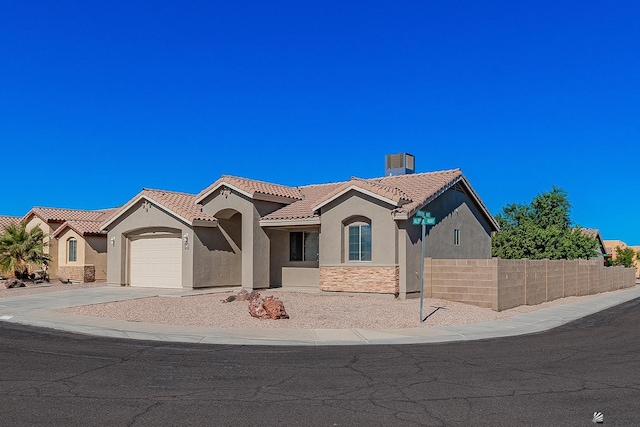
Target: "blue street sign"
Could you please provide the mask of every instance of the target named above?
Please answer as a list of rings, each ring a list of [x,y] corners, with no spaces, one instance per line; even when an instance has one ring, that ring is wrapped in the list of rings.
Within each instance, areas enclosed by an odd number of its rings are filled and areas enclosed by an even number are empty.
[[[431,213],[428,211],[417,210],[415,214],[418,217],[424,218],[428,218],[431,217]]]

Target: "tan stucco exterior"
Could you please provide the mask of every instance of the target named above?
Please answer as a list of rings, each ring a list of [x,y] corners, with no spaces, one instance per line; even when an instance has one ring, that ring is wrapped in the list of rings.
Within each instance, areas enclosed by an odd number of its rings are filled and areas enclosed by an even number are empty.
[[[84,236],[72,229],[68,227],[56,234],[54,243],[57,247],[57,274],[63,279],[80,280],[79,277],[83,277],[84,282],[84,276],[74,271],[87,267],[92,267],[93,271],[93,280],[98,281],[105,281],[107,277],[107,241],[106,236],[101,235],[97,236]],[[69,261],[69,241],[76,238],[77,246],[76,261]]]
[[[51,237],[55,231],[62,223],[55,223],[51,224],[44,221],[35,215],[31,215],[27,220],[25,229],[30,230],[38,226],[43,231],[44,237],[43,241],[44,243],[44,253],[50,255],[50,261],[48,267],[48,273],[51,279],[58,278],[58,248],[57,241]],[[35,270],[40,270],[42,266],[31,266]]]
[[[182,287],[242,286],[247,289],[261,289],[271,287],[306,287],[330,291],[370,292],[389,293],[405,297],[419,292],[422,242],[421,227],[412,224],[411,217],[396,215],[400,206],[397,196],[390,192],[383,196],[356,185],[337,190],[313,206],[313,216],[278,219],[277,214],[295,200],[295,192],[290,200],[283,196],[254,192],[254,188],[264,188],[269,183],[255,182],[242,189],[223,183],[205,189],[199,196],[144,189],[139,199],[134,198],[102,228],[108,231],[108,242],[114,241],[115,245],[108,244],[108,280],[110,284],[129,285],[129,241],[132,237],[165,233],[177,233],[188,238],[190,245],[182,250]],[[422,209],[429,210],[437,220],[437,225],[430,228],[425,240],[427,256],[433,258],[491,258],[491,232],[498,226],[462,179],[458,185],[446,187],[426,202]],[[348,226],[371,225],[371,260],[354,261],[348,259]],[[291,261],[290,256],[291,233],[318,232],[318,261]],[[176,213],[152,197],[162,198],[177,211],[190,212],[189,217]],[[460,230],[461,244],[455,245],[453,239],[454,229]],[[208,226],[198,226],[204,221],[208,221]]]
[[[219,218],[219,227],[222,233],[231,236],[238,236],[239,230],[240,238],[241,257],[232,257],[234,263],[241,262],[241,283],[244,288],[253,289],[269,288],[270,282],[270,240],[265,231],[260,225],[259,221],[262,216],[282,206],[281,204],[269,202],[252,200],[246,196],[235,191],[223,195],[218,191],[205,198],[202,202],[202,211],[206,214]],[[230,245],[237,244],[233,239],[228,239]],[[236,221],[224,221],[229,218]]]
[[[129,260],[131,239],[137,237],[171,235],[176,233],[189,239],[193,236],[193,228],[155,204],[146,204],[141,200],[127,211],[126,215],[114,222],[107,235],[108,258],[107,265],[107,280],[108,284],[125,286],[130,284]],[[193,250],[191,245],[188,250],[183,248],[182,255],[182,287],[194,288],[193,275]]]

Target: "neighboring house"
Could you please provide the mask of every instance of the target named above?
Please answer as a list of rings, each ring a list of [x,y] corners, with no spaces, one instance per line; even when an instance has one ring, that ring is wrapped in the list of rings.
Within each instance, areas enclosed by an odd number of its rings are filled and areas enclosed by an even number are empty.
[[[603,257],[605,265],[609,265],[607,263],[608,258],[609,258],[606,247],[598,229],[586,228],[582,228],[581,230],[583,234],[596,239],[598,242],[598,247],[596,250],[597,254]]]
[[[326,291],[372,292],[394,294],[404,297],[419,292],[421,257],[421,226],[411,224],[417,209],[428,210],[438,223],[429,229],[425,242],[427,257],[452,259],[491,258],[491,233],[499,227],[460,170],[451,170],[368,179],[353,178],[346,182],[292,187],[225,175],[197,195],[167,191],[145,189],[124,205],[100,227],[108,232],[108,260],[107,283],[119,285],[195,288],[221,286],[240,286],[250,289],[273,287],[305,286]]]
[[[68,280],[80,282],[87,282],[97,280],[106,280],[106,262],[107,258],[106,247],[106,234],[100,231],[99,226],[115,210],[100,210],[96,211],[34,207],[21,220],[27,224],[27,230],[39,225],[44,234],[45,251],[51,257],[47,274],[53,279],[58,277]]]
[[[0,233],[3,232],[6,227],[11,224],[17,224],[21,221],[21,217],[9,216],[0,216]]]
[[[640,250],[640,246],[629,246],[624,242],[620,240],[604,240],[604,243],[608,257],[613,260],[616,258],[616,248],[624,249],[627,248],[631,248],[637,254]],[[636,271],[636,278],[640,278],[640,259],[639,261],[636,256],[634,259],[634,264]]]

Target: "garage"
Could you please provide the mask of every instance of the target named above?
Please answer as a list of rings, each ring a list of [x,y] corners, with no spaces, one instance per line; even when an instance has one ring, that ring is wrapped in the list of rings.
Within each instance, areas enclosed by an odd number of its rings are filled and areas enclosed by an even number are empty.
[[[130,286],[142,287],[182,288],[182,248],[181,239],[179,234],[164,235],[160,236],[131,238],[130,243]]]

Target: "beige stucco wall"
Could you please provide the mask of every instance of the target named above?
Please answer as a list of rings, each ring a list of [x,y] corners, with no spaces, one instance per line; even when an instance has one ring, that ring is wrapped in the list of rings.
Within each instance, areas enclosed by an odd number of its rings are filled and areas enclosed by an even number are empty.
[[[46,223],[33,214],[26,224],[26,229],[30,230],[38,226],[43,231],[44,237],[44,253],[49,255],[51,259],[50,260],[48,269],[48,273],[51,279],[58,278],[58,246],[56,240],[49,238],[53,233],[59,224],[53,224],[53,227]],[[40,270],[42,266],[32,266],[32,270]]]
[[[422,209],[431,213],[437,222],[435,226],[428,226],[425,241],[425,257],[439,259],[491,259],[491,228],[490,224],[470,197],[463,193],[452,188],[448,190]],[[399,253],[406,253],[398,259],[406,261],[400,265],[406,267],[406,271],[400,270],[400,297],[403,298],[420,292],[420,281],[422,246],[421,240],[422,226],[412,224],[411,220],[398,222],[399,236]],[[460,246],[455,246],[453,237],[455,228],[460,230]]]
[[[398,260],[398,229],[391,215],[393,206],[374,198],[356,191],[350,191],[325,206],[321,210],[321,224],[319,240],[319,273],[320,289],[334,291],[398,293],[399,279],[397,266],[405,260]],[[348,256],[348,224],[354,219],[358,221],[365,220],[371,224],[372,253],[370,261],[349,261]]]
[[[274,287],[285,287],[289,286],[302,287],[319,288],[319,265],[318,261],[289,261],[290,232],[304,232],[319,231],[319,227],[295,227],[284,229],[265,229],[270,241],[270,251],[271,255],[270,266],[270,285]]]
[[[220,218],[218,227],[194,227],[194,287],[231,286],[242,286],[242,256],[241,235],[242,217],[238,212],[231,219]]]
[[[83,266],[88,264],[85,259],[86,249],[84,237],[77,232],[69,228],[66,229],[53,240],[57,247],[58,259],[57,266]],[[73,238],[75,238],[77,242],[77,254],[76,261],[68,261],[68,241]]]
[[[107,235],[96,236],[92,235],[90,236],[85,236],[85,242],[84,246],[85,250],[85,263],[88,265],[93,265],[95,268],[95,281],[105,281],[107,273]]]
[[[202,201],[203,212],[212,216],[229,217],[231,211],[238,212],[241,216],[241,248],[242,270],[241,275],[242,287],[249,289],[255,289],[268,288],[270,284],[270,243],[269,238],[258,222],[260,217],[277,209],[283,205],[275,203],[256,201],[234,191],[227,195],[221,195],[218,190]]]
[[[396,225],[391,215],[390,211],[393,207],[379,200],[355,191],[351,191],[321,209],[320,258],[320,266],[339,266],[346,265],[363,266],[367,265],[374,266],[394,266],[398,264],[396,245]],[[372,239],[372,261],[348,261],[348,248],[346,244],[347,234],[343,223],[353,217],[362,217],[367,218],[371,221]]]
[[[194,287],[193,268],[193,238],[194,234],[192,228],[181,220],[156,205],[152,204],[147,209],[143,207],[143,201],[139,201],[108,227],[107,244],[107,283],[113,285],[129,285],[128,261],[129,257],[130,236],[160,235],[175,232],[183,236],[187,233],[191,243],[188,250],[183,247],[182,254],[182,285],[185,289]],[[115,246],[111,246],[111,237],[115,238]]]

